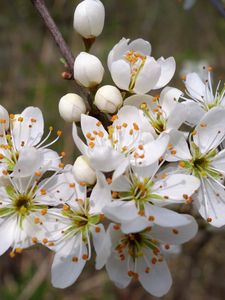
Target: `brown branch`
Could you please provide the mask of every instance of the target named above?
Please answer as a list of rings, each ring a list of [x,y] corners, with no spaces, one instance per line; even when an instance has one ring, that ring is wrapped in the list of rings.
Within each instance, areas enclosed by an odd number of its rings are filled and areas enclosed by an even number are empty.
[[[35,8],[38,12],[43,20],[46,26],[50,32],[54,40],[67,64],[69,71],[73,74],[74,57],[71,51],[67,45],[63,37],[56,24],[51,16],[47,7],[46,8],[45,0],[31,0],[31,1]],[[76,83],[75,86],[76,91],[82,94],[83,95],[87,94],[86,93],[85,89],[80,86]]]

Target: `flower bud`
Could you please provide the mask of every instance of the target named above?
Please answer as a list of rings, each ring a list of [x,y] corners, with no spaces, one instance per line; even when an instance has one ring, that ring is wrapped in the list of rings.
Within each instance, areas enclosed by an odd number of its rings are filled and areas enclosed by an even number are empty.
[[[96,176],[95,171],[91,168],[87,159],[85,156],[81,155],[76,160],[73,166],[72,171],[76,180],[79,182],[83,182],[87,184],[88,185],[93,185],[96,181]]]
[[[87,53],[85,52],[81,52],[77,57],[74,63],[74,77],[77,82],[81,85],[88,88],[92,88],[96,86],[102,81],[104,73],[104,69],[102,64],[100,60],[95,56]]]
[[[1,105],[0,106],[0,123],[1,127],[0,128],[4,130],[8,130],[9,128],[9,115],[6,109]]]
[[[97,0],[84,0],[76,7],[74,15],[74,29],[83,37],[87,39],[93,38],[99,36],[101,33],[103,29],[104,25],[105,14],[105,10],[103,5],[101,1]]]
[[[110,114],[114,113],[122,106],[123,100],[122,96],[119,90],[115,87],[110,85],[106,85],[98,89],[98,90],[95,96],[95,100],[94,104],[97,106],[99,110],[106,113],[110,113]]]
[[[86,107],[84,101],[79,95],[72,93],[68,93],[61,98],[59,102],[59,113],[62,118],[67,122],[79,122],[80,120],[81,114],[84,114],[86,111]]]

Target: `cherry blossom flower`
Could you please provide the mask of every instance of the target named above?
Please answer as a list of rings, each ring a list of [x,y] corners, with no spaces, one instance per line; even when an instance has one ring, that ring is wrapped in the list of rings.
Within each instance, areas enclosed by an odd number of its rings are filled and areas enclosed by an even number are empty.
[[[193,217],[186,215],[179,224],[174,225],[173,221],[166,227],[161,227],[160,225],[150,226],[139,232],[130,232],[125,234],[120,230],[120,226],[117,224],[109,224],[108,233],[111,238],[111,254],[106,264],[106,269],[110,278],[118,288],[123,288],[127,287],[133,278],[139,280],[144,289],[149,293],[155,296],[160,297],[167,293],[171,286],[172,282],[171,275],[164,257],[164,249],[168,249],[174,245],[179,245],[191,239],[196,235],[198,227],[196,222]]]
[[[144,94],[153,89],[159,89],[166,85],[173,77],[176,67],[174,58],[172,57],[165,59],[162,57],[156,61],[151,55],[151,47],[150,43],[142,39],[138,39],[131,42],[127,39],[123,38],[114,47],[110,52],[108,58],[108,67],[111,73],[112,79],[119,88],[137,94]]]
[[[61,135],[61,131],[57,131],[57,137],[53,141],[46,143],[52,132],[53,128],[51,128],[46,138],[41,141],[44,129],[44,123],[42,113],[39,108],[33,107],[28,107],[19,115],[14,115],[12,114],[8,117],[0,120],[0,128],[1,133],[0,138],[0,173],[4,178],[4,171],[10,172],[17,172],[23,168],[23,172],[21,172],[20,176],[29,176],[35,171],[37,171],[37,165],[39,168],[53,170],[57,169],[60,162],[60,158],[56,152],[47,148],[58,140]],[[28,162],[30,160],[29,168],[24,169]]]
[[[162,172],[157,173],[157,170],[161,167],[156,164],[143,168],[136,167],[126,172],[126,174],[120,176],[113,180],[110,186],[112,193],[112,201],[104,208],[104,212],[109,219],[122,224],[121,227],[122,231],[126,233],[130,231],[135,232],[144,229],[149,223],[167,226],[172,222],[179,222],[182,217],[177,213],[163,207],[175,203],[190,203],[192,194],[198,189],[200,184],[199,179],[194,176],[183,174],[169,174]]]
[[[101,123],[95,118],[85,115],[81,115],[81,126],[83,134],[87,140],[87,145],[82,141],[78,135],[76,126],[74,123],[73,132],[73,136],[75,143],[79,149],[89,160],[93,168],[106,172],[116,170],[122,174],[129,164],[143,166],[150,165],[159,159],[165,152],[169,142],[169,136],[166,134],[162,134],[155,140],[150,131],[151,129],[149,125],[143,125],[140,117],[140,113],[137,108],[130,106],[126,106],[121,108],[117,115],[114,116],[112,125],[108,127],[108,131],[106,131]]]
[[[106,205],[109,198],[108,193],[110,193],[105,179],[103,175],[99,173],[97,183],[93,189],[89,199],[86,194],[86,187],[77,183],[72,174],[67,174],[72,190],[70,197],[65,190],[63,197],[63,208],[49,209],[42,226],[45,228],[44,236],[42,236],[42,243],[56,252],[52,267],[52,283],[54,287],[63,288],[67,287],[74,283],[82,271],[86,263],[91,257],[91,240],[93,241],[93,245],[97,255],[96,260],[96,268],[99,269],[104,265],[109,254],[108,241],[105,235],[105,229],[101,222],[104,217],[101,209]]]
[[[179,162],[180,169],[189,174],[192,174],[199,178],[201,184],[198,193],[193,197],[194,203],[202,217],[209,222],[212,226],[220,227],[225,224],[225,219],[224,215],[225,211],[225,188],[224,184],[225,168],[225,150],[220,151],[218,147],[225,138],[225,109],[221,107],[212,108],[212,109],[206,113],[192,132],[189,137],[189,141],[188,144],[182,134],[174,136],[172,143],[174,150],[176,153],[173,157],[173,162],[175,158],[180,161]]]
[[[1,235],[0,256],[12,246],[12,250],[10,254],[13,257],[15,253],[19,253],[24,249],[38,242],[36,235],[43,230],[42,218],[48,213],[48,206],[56,206],[61,203],[62,191],[64,191],[67,195],[68,198],[70,194],[69,184],[65,180],[65,174],[60,170],[54,172],[52,176],[41,181],[43,174],[38,170],[29,177],[22,175],[22,169],[18,176],[12,178],[5,170],[5,174],[8,178],[8,184],[0,187],[1,202],[0,203],[0,237]],[[29,168],[29,162],[27,166]]]

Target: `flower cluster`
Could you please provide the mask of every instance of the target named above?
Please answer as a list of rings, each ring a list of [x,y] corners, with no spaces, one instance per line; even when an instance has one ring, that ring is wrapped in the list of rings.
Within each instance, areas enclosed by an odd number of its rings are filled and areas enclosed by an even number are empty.
[[[46,138],[42,139],[44,129],[42,113],[38,108],[28,107],[20,114],[10,114],[0,106],[0,191],[1,195],[0,210],[0,233],[2,238],[0,246],[0,255],[11,248],[10,256],[13,257],[24,249],[38,243],[49,248],[55,253],[52,268],[52,285],[58,288],[66,288],[75,282],[85,266],[86,262],[94,256],[96,269],[106,268],[109,278],[120,288],[127,287],[132,279],[139,280],[144,289],[151,294],[159,297],[167,293],[172,283],[171,275],[165,259],[175,247],[190,240],[197,234],[198,226],[196,219],[200,216],[206,221],[206,225],[220,227],[225,225],[225,151],[223,147],[225,136],[225,89],[220,83],[214,91],[211,77],[212,69],[205,70],[207,78],[203,80],[195,73],[188,74],[184,80],[186,93],[168,85],[175,72],[176,65],[173,57],[156,59],[152,56],[150,43],[142,39],[131,41],[123,37],[108,54],[108,68],[115,86],[111,85],[100,86],[104,75],[104,68],[100,60],[89,52],[91,45],[103,29],[105,14],[104,7],[99,0],[84,0],[77,6],[74,16],[74,27],[83,39],[87,50],[78,55],[74,63],[74,78],[87,92],[87,100],[74,93],[65,94],[59,101],[59,113],[65,121],[73,123],[72,135],[77,148],[81,153],[73,165],[64,165],[61,161],[65,153],[59,154],[48,148],[61,137],[61,131],[56,131],[56,138],[50,139],[54,128],[50,128]],[[181,205],[191,212],[184,214],[176,212]]]

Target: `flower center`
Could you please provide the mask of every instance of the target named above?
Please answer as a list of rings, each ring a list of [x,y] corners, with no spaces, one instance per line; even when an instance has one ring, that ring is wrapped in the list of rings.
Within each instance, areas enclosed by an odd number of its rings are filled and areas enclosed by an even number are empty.
[[[129,86],[129,90],[132,92],[135,86],[136,80],[140,72],[144,65],[147,58],[146,56],[134,51],[128,51],[125,55],[124,57],[126,61],[127,61],[130,63],[131,73],[131,78]]]
[[[144,254],[143,250],[148,248],[152,250],[155,255],[158,255],[160,252],[159,247],[158,249],[157,241],[150,238],[148,234],[151,229],[149,228],[139,233],[137,233],[125,234],[121,239],[115,249],[118,253],[120,256],[121,260],[125,259],[125,250],[128,250],[128,253],[133,259],[134,260],[144,255]]]
[[[197,146],[193,143],[191,143],[191,147],[192,159],[187,161],[182,161],[179,163],[180,167],[184,168],[189,169],[192,174],[199,178],[204,177],[212,177],[216,179],[218,179],[221,177],[221,173],[213,168],[212,164],[212,160],[215,156],[217,154],[217,150],[213,149],[206,153],[207,154],[202,154]]]
[[[17,196],[14,201],[14,205],[13,203],[15,209],[19,214],[24,215],[28,213],[32,205],[32,198],[25,194],[21,194]]]
[[[156,133],[156,134],[160,134],[162,132],[166,130],[166,119],[165,115],[162,110],[160,105],[158,105],[152,110],[150,110],[145,102],[143,102],[140,106],[140,108],[148,119],[151,125],[154,129]],[[157,96],[152,99],[153,103],[155,103],[158,101],[159,97],[160,96]]]

